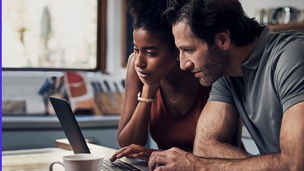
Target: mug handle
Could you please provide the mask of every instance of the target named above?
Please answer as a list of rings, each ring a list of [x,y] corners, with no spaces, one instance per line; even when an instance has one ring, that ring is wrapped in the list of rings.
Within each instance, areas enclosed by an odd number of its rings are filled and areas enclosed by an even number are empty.
[[[56,161],[58,162],[55,162],[51,163],[49,167],[49,171],[53,171],[53,165],[58,164],[63,166],[64,167],[63,163]]]

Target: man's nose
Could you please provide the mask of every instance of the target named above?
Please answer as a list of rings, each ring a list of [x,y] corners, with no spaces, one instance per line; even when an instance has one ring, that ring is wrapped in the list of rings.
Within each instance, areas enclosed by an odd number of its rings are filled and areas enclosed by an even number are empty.
[[[192,70],[193,68],[193,63],[189,60],[183,55],[180,54],[179,57],[180,64],[180,68],[183,70]]]

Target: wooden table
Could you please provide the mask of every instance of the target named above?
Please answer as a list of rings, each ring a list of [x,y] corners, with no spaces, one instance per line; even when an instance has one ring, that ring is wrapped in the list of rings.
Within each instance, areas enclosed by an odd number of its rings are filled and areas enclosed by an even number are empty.
[[[62,157],[64,156],[73,154],[73,152],[71,151],[58,148],[45,148],[41,149],[20,150],[8,151],[3,151],[2,156],[2,170],[5,171],[49,171],[49,165],[53,162],[58,161],[62,161]],[[108,159],[114,154],[116,150],[109,148],[101,146],[87,143],[92,154],[96,154],[100,155],[104,157],[104,159]],[[131,160],[124,158],[122,160],[126,161],[145,171],[148,170],[147,166],[147,162],[143,161],[135,160]],[[54,170],[57,171],[62,171],[64,170],[60,165],[55,165]],[[61,140],[64,141],[66,140]]]
[[[49,166],[52,162],[57,161],[61,161],[62,163],[62,157],[66,155],[70,155],[74,153],[73,152],[57,148],[45,148],[41,149],[21,150],[7,151],[3,151],[2,156],[2,170],[5,171],[47,171],[49,170]],[[65,170],[60,166],[55,166],[55,170],[61,171]]]

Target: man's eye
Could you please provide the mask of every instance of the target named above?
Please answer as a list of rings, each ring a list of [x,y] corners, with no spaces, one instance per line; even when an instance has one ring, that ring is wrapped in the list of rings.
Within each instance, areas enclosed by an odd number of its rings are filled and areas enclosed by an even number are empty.
[[[190,53],[194,51],[194,49],[184,49],[184,51]]]

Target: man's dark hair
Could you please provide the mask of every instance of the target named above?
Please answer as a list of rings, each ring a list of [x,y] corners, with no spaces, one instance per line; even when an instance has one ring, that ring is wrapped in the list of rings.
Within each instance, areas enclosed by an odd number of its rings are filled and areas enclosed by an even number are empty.
[[[213,46],[216,34],[229,30],[230,34],[231,41],[237,46],[243,46],[248,44],[254,41],[255,37],[260,34],[262,27],[253,18],[249,18],[245,13],[239,0],[168,0],[168,8],[163,14],[167,19],[169,24],[173,25],[181,21],[185,22],[189,25],[194,36],[206,42],[210,46]]]
[[[176,49],[174,41],[174,38],[171,29],[171,25],[165,20],[163,20],[162,15],[165,10],[166,10],[167,6],[167,2],[164,0],[127,0],[127,9],[130,15],[132,16],[133,20],[133,25],[134,29],[141,28],[142,28],[154,34],[160,38],[160,39],[168,42],[168,46],[173,49]]]

